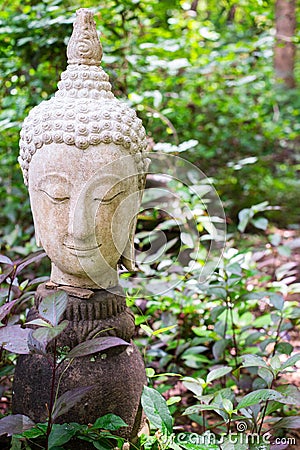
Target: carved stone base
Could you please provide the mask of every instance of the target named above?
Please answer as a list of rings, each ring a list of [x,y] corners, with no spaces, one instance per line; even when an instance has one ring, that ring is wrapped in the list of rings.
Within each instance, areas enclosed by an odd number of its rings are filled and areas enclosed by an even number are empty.
[[[69,361],[63,362],[59,367],[56,378],[56,387],[62,373],[58,396],[69,390],[83,386],[93,386],[92,390],[79,402],[64,415],[57,420],[58,423],[75,422],[86,424],[92,423],[99,417],[109,413],[117,414],[127,423],[128,427],[121,429],[118,434],[130,440],[136,436],[140,427],[142,411],[140,405],[140,399],[143,387],[146,383],[146,379],[143,361],[136,346],[132,343],[127,347],[115,347],[98,354],[75,358],[69,368],[65,369]],[[80,342],[92,338],[97,332],[97,337],[108,335],[118,336],[129,342],[134,330],[133,314],[126,308],[125,299],[118,291],[114,294],[103,291],[98,291],[88,300],[69,296],[69,303],[64,318],[70,320],[69,325],[65,332],[60,336],[59,345],[72,348]],[[47,359],[39,355],[33,354],[20,356],[16,368],[14,380],[13,413],[26,415],[36,422],[44,422],[47,417],[46,403],[49,405],[52,375],[52,369]],[[43,297],[56,291],[50,291],[42,284],[37,291],[35,302],[37,307]],[[37,311],[34,307],[29,314],[30,319],[36,317]],[[72,449],[82,448],[78,445],[73,445]]]

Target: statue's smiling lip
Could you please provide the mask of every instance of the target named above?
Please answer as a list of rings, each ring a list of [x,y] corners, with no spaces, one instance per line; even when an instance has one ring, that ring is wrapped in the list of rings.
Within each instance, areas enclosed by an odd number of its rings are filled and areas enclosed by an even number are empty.
[[[92,251],[97,249],[101,247],[102,244],[96,244],[95,246],[89,247],[80,246],[76,246],[72,244],[68,244],[64,243],[64,246],[71,250],[71,253],[83,253]]]

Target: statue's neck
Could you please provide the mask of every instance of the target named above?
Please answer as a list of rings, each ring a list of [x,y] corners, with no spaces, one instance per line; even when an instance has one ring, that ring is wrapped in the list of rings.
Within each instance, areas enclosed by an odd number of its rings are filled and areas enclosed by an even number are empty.
[[[116,270],[112,268],[108,267],[106,271],[101,270],[101,273],[93,275],[93,280],[87,276],[78,276],[71,274],[66,273],[61,271],[56,265],[52,263],[51,270],[51,275],[50,280],[54,283],[59,285],[63,285],[81,288],[90,289],[106,289],[111,288],[118,285],[118,275]]]

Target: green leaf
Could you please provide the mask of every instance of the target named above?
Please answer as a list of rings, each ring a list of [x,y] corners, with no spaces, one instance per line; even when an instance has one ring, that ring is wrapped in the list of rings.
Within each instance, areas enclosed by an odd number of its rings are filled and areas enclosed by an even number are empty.
[[[143,409],[151,424],[154,428],[162,430],[163,426],[165,426],[168,432],[171,434],[173,429],[173,421],[165,400],[159,392],[154,389],[144,386],[141,401]]]
[[[181,397],[179,396],[173,396],[169,398],[166,402],[166,403],[168,407],[173,405],[181,401]]]
[[[182,243],[189,248],[194,248],[194,242],[192,237],[191,234],[185,232],[181,232],[180,236],[181,240]]]
[[[200,354],[188,354],[182,356],[182,359],[185,360],[185,365],[192,368],[196,368],[203,367],[203,364],[207,364],[209,363],[209,359],[205,356]]]
[[[16,436],[12,436],[10,447],[10,450],[21,450],[22,448],[22,441],[18,438]]]
[[[270,209],[268,201],[264,201],[258,204],[252,205],[251,208],[255,214],[259,212],[263,212],[269,209]]]
[[[289,367],[291,367],[295,365],[300,359],[300,353],[298,353],[294,355],[287,359],[287,361],[283,363],[281,367],[282,369],[283,370]]]
[[[265,381],[268,387],[270,387],[274,378],[273,373],[268,369],[264,367],[259,367],[258,371],[258,375]]]
[[[212,309],[210,313],[210,316],[214,322],[218,317],[220,315],[226,310],[226,306],[225,306],[220,305]],[[226,296],[226,292],[225,290],[225,294]]]
[[[234,262],[236,263],[232,263],[226,266],[226,270],[228,274],[240,276],[242,275],[242,269],[240,265],[241,264]]]
[[[7,365],[0,369],[0,377],[11,375],[13,374],[15,369],[15,365],[13,364],[9,364],[11,365]],[[7,361],[6,364],[8,363]]]
[[[270,389],[259,389],[259,390],[252,392],[248,394],[241,400],[237,406],[238,411],[239,409],[248,407],[252,405],[258,404],[263,401],[272,400],[279,401],[283,398],[282,394],[274,390]]]
[[[278,250],[279,255],[286,257],[290,257],[292,252],[290,247],[286,245],[281,245],[277,247],[277,252]]]
[[[283,296],[276,293],[269,293],[270,302],[274,307],[280,311],[282,311],[282,310],[284,306],[284,300]]]
[[[37,437],[45,435],[46,430],[43,430],[43,428],[39,426],[41,425],[39,424],[34,427],[30,429],[23,432],[22,435],[28,439],[33,439]]]
[[[177,327],[177,325],[172,325],[170,326],[161,328],[152,332],[153,336],[155,336],[166,332],[167,331],[168,331]]]
[[[282,239],[280,235],[278,234],[270,234],[268,237],[269,242],[274,246],[277,247],[280,243]]]
[[[269,402],[268,402],[266,410],[266,416],[270,415],[271,414],[276,411],[278,411],[282,408],[282,404],[276,401],[271,401]]]
[[[197,396],[201,396],[203,391],[203,388],[204,380],[200,379],[196,379],[189,377],[185,377],[181,379],[181,380],[186,388],[187,389],[194,393]]]
[[[277,391],[281,393],[284,396],[280,403],[286,404],[289,404],[298,407],[300,407],[300,391],[296,386],[291,384],[286,384],[288,385],[281,385],[276,388]]]
[[[51,324],[50,323],[43,320],[43,319],[38,318],[36,319],[35,319],[29,322],[26,322],[25,326],[26,325],[36,325],[38,326],[52,328]]]
[[[65,311],[67,307],[68,301],[68,296],[66,292],[60,290],[54,294],[48,296],[44,298],[41,302],[39,306],[39,313],[41,317],[42,317],[52,324],[54,327],[58,325],[61,318]]]
[[[124,442],[124,439],[120,438],[116,438],[112,436],[108,436],[104,438],[102,437],[100,437],[100,439],[96,441],[94,439],[92,442],[94,446],[97,450],[111,450],[116,448],[121,449]],[[117,447],[116,446],[116,439],[119,443]]]
[[[150,367],[151,368],[147,368],[145,369],[146,371],[146,376],[149,378],[151,378],[155,376],[155,371],[154,369]]]
[[[224,376],[232,371],[232,368],[228,367],[222,367],[215,369],[210,372],[209,373],[207,376],[206,382],[209,383],[215,380]]]
[[[67,424],[53,424],[52,429],[49,436],[48,445],[49,450],[54,450],[55,447],[63,445],[68,442],[69,442],[72,437],[77,433],[77,428]]]
[[[141,329],[145,331],[145,332],[149,337],[153,335],[153,330],[147,325],[141,324],[140,327]]]
[[[34,330],[32,334],[35,339],[44,344],[47,344],[52,340],[56,338],[65,330],[69,323],[66,319],[59,324],[59,325],[51,327],[51,328],[42,327],[38,329]]]
[[[222,403],[223,403],[224,410],[228,413],[231,414],[233,411],[234,410],[232,402],[229,399],[225,398],[224,398]]]
[[[89,428],[89,430],[100,429],[112,431],[118,430],[119,428],[128,426],[120,417],[111,413],[98,418],[94,423],[93,426]]]
[[[197,414],[201,411],[214,411],[220,413],[218,412],[222,409],[216,405],[195,405],[190,407],[189,407],[184,411],[183,415],[186,415]]]
[[[257,228],[265,231],[267,229],[268,225],[268,219],[261,217],[259,218],[253,218],[251,221],[252,224]]]
[[[281,342],[276,345],[276,351],[279,353],[289,355],[291,354],[294,348],[290,343],[286,342]]]
[[[243,362],[242,367],[263,367],[268,368],[268,366],[262,357],[255,355],[244,355],[243,358]]]
[[[222,356],[225,350],[228,346],[231,341],[230,339],[224,339],[226,338],[222,339],[221,339],[215,342],[212,348],[213,355],[216,360],[219,360]]]
[[[281,363],[279,357],[276,355],[272,357],[270,361],[270,364],[274,371],[278,371],[281,367]]]
[[[259,377],[255,377],[252,384],[252,391],[256,391],[256,390],[270,387],[266,382],[266,380]]]
[[[244,232],[250,220],[253,216],[254,214],[252,210],[247,208],[240,211],[239,210],[238,216],[239,222],[238,226],[238,230],[242,233]]]
[[[253,326],[257,328],[265,328],[272,324],[272,321],[271,314],[267,313],[256,318],[253,323]]]
[[[202,353],[208,350],[208,348],[204,346],[195,346],[187,348],[182,354],[183,359],[185,357],[192,354],[193,355]]]

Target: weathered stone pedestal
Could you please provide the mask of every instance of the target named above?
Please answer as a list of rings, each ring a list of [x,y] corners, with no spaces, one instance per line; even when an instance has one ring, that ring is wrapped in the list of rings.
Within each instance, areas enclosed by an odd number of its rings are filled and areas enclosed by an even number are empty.
[[[121,295],[120,290],[116,289],[114,293],[103,290],[96,291],[89,299],[70,296],[68,306],[64,316],[69,322],[68,327],[58,339],[58,347],[67,347],[71,349],[81,342],[97,337],[108,336],[117,336],[132,344],[127,347],[116,347],[109,349],[102,353],[75,358],[66,372],[67,360],[60,365],[56,378],[56,386],[61,374],[65,371],[60,382],[59,395],[69,390],[83,386],[94,386],[91,391],[67,413],[58,419],[59,423],[69,422],[92,423],[99,417],[109,413],[115,414],[121,417],[128,426],[117,433],[129,440],[138,434],[141,423],[141,414],[140,399],[143,387],[146,382],[144,366],[141,356],[136,347],[131,341],[134,331],[134,316],[126,306],[125,297]],[[30,355],[22,355],[19,359],[16,369],[14,381],[13,413],[26,415],[36,422],[44,422],[47,418],[46,403],[49,406],[52,375],[52,369],[47,359],[41,355],[34,354]],[[56,287],[50,291],[44,284],[39,286],[35,299],[35,307],[30,311],[28,319],[36,318],[38,305],[44,297],[57,291]],[[79,442],[78,447],[74,446],[71,448],[81,448]],[[84,448],[88,448],[86,443]]]

